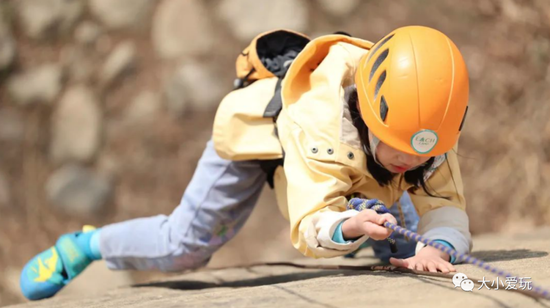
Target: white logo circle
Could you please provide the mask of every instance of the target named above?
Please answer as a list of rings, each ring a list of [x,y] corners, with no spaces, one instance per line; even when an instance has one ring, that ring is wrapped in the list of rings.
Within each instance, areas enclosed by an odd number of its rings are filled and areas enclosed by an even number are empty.
[[[462,286],[461,285],[461,282],[464,280],[468,279],[468,278],[465,274],[461,273],[457,273],[453,276],[452,281],[454,285],[456,287],[454,288]]]
[[[421,130],[413,135],[411,139],[411,144],[413,149],[417,152],[421,154],[425,154],[431,151],[435,146],[437,144],[438,138],[437,134],[431,130]]]
[[[464,279],[461,283],[460,285],[462,290],[468,292],[472,292],[472,291],[474,288],[474,282],[472,280],[468,279]]]

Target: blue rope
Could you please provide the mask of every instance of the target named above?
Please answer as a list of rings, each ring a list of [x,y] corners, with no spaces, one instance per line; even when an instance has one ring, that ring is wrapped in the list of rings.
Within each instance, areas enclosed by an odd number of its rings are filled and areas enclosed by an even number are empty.
[[[433,247],[454,257],[455,257],[457,262],[463,261],[481,268],[500,276],[516,278],[520,276],[518,276],[506,271],[502,270],[487,263],[470,255],[461,253],[434,240],[428,239],[416,233],[389,222],[386,221],[383,226],[418,242],[420,242]],[[349,200],[348,206],[358,210],[358,208],[365,209],[371,209],[380,214],[389,212],[385,205],[377,200],[375,199],[368,200],[356,198]],[[546,290],[531,283],[532,291],[544,298],[550,299],[550,291]],[[375,202],[366,202],[364,201],[376,200]],[[352,205],[360,205],[357,208]],[[370,207],[364,207],[368,205]]]

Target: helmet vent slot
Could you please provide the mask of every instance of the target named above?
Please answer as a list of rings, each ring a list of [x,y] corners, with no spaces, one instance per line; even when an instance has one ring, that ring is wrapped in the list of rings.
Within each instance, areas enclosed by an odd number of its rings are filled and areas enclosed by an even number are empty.
[[[393,34],[384,39],[380,42],[378,44],[375,48],[370,51],[369,52],[368,59],[367,57],[367,62],[371,59],[374,54],[386,43],[395,35]]]
[[[381,118],[384,123],[387,116],[387,114],[389,109],[386,101],[384,96],[382,94],[380,102],[380,118]]]
[[[383,71],[380,75],[376,84],[374,96],[374,101],[376,101],[379,91],[384,82],[386,78],[386,71]]]
[[[382,63],[387,57],[389,53],[389,49],[386,49],[379,55],[374,63],[369,76],[369,83],[370,83],[376,71]]]

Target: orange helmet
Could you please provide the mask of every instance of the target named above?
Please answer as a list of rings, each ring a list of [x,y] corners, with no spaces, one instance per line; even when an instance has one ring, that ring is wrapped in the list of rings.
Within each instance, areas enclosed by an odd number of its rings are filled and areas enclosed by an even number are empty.
[[[461,54],[453,42],[444,34],[434,29],[418,26],[407,26],[394,31],[375,44],[369,52],[361,58],[355,77],[361,114],[364,121],[372,133],[382,141],[393,148],[406,153],[423,156],[437,156],[450,151],[457,142],[467,110],[469,83],[467,69]]]

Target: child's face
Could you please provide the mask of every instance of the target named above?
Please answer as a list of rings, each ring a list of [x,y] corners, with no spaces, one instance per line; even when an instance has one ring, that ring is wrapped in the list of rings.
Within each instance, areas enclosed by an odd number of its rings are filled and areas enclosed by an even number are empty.
[[[393,173],[403,173],[407,171],[415,168],[424,163],[430,159],[430,157],[418,156],[405,153],[392,148],[381,141],[376,148],[376,157],[380,164],[389,171]]]

